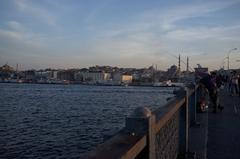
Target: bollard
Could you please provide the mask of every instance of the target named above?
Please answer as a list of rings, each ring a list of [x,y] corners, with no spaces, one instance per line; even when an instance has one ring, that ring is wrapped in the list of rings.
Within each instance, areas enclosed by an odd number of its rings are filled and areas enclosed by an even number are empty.
[[[144,107],[137,107],[134,112],[131,116],[126,118],[126,126],[127,132],[131,135],[135,136],[136,135],[138,136],[147,135],[148,151],[148,155],[147,155],[149,159],[154,159],[156,158],[155,147],[155,115],[152,115],[150,110],[148,108]]]

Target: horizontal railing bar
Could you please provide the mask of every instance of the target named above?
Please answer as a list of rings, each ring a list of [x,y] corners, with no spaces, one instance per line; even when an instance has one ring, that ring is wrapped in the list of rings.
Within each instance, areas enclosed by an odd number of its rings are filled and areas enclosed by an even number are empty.
[[[144,148],[147,144],[147,139],[146,135],[140,136],[132,135],[129,133],[125,132],[125,130],[123,129],[117,134],[102,144],[101,144],[95,148],[97,149],[95,149],[90,152],[86,153],[87,154],[82,157],[85,159],[118,159],[128,159],[136,157]]]
[[[136,157],[145,147],[147,144],[147,137],[145,134],[132,148],[121,157],[121,159],[132,159]]]

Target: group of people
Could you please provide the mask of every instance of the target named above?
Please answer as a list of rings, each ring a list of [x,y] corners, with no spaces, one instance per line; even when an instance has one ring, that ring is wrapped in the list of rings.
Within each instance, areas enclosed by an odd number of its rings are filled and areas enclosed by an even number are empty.
[[[220,74],[217,74],[217,72],[211,72],[211,74],[207,74],[202,78],[200,79],[199,83],[205,87],[213,104],[213,113],[217,113],[219,111],[223,111],[224,107],[220,104],[219,99],[219,90],[222,88],[227,88],[230,95],[233,96],[240,96],[240,75],[238,75],[236,71],[232,71],[228,77],[228,75],[224,76]]]

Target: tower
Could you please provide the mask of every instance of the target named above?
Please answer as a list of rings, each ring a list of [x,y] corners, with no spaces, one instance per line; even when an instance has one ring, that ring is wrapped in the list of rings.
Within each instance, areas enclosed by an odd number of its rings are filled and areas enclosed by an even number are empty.
[[[181,60],[180,55],[179,53],[178,65],[179,73],[181,70]]]
[[[189,57],[187,55],[187,66],[186,71],[189,72]]]
[[[178,75],[180,75],[181,71],[181,58],[179,53],[178,64]]]

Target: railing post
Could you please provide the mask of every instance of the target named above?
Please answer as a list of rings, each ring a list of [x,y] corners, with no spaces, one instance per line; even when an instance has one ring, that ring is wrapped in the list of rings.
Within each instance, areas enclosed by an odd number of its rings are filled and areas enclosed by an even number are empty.
[[[185,105],[180,108],[179,113],[180,113],[179,118],[180,118],[179,121],[180,121],[179,126],[180,126],[179,131],[179,154],[180,156],[184,156],[184,158],[188,151],[188,136],[189,136],[188,132],[189,124],[188,107],[188,89],[186,86],[183,91],[182,89],[182,93],[184,93],[185,99]]]
[[[197,88],[195,84],[194,86],[194,92],[189,98],[189,103],[188,101],[189,105],[189,120],[190,126],[195,126],[196,124],[196,114],[197,98]]]
[[[155,159],[156,157],[156,152],[155,152],[156,150],[155,145],[156,147],[155,143],[156,143],[155,139],[156,141],[156,135],[155,128],[156,120],[155,115],[151,115],[149,119],[149,124],[148,137],[149,153],[149,159]]]
[[[154,159],[156,158],[155,145],[155,140],[156,136],[155,129],[155,115],[153,115],[149,109],[145,107],[138,107],[140,108],[136,108],[134,112],[131,116],[126,118],[126,128],[128,132],[129,133],[134,136],[135,135],[147,135],[147,144],[148,142],[147,153],[149,154],[145,155],[150,159]]]
[[[188,114],[189,108],[189,100],[188,93],[188,89],[189,88],[185,87],[185,91],[186,97],[185,95],[186,100],[185,104],[186,102],[185,108],[186,106],[185,111],[185,115],[186,113],[185,119],[186,117],[185,121],[186,119],[185,130],[186,131],[185,134],[186,135],[185,142],[186,146],[185,147],[185,152],[188,152],[188,144],[189,130],[188,132],[189,128],[189,112]]]

